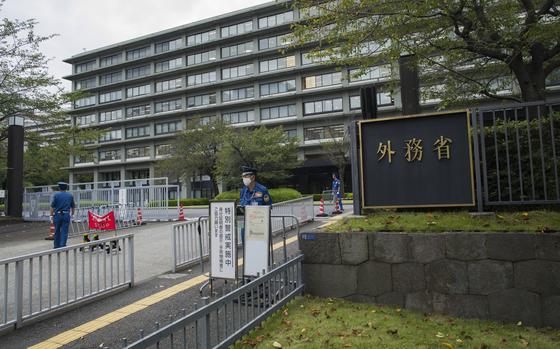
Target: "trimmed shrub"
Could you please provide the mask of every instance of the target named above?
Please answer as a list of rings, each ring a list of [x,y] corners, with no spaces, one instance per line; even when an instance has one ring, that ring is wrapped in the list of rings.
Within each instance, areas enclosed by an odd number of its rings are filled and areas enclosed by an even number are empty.
[[[353,193],[346,193],[345,195],[345,199],[347,199],[352,200],[353,198]]]
[[[294,189],[288,188],[277,188],[273,189],[269,189],[269,192],[272,199],[273,203],[277,203],[290,200],[291,200],[303,197],[301,193]],[[239,190],[233,190],[231,191],[223,192],[216,196],[214,200],[237,200],[238,202],[239,196]]]
[[[320,201],[322,197],[322,194],[312,194],[313,196],[313,200],[316,201]]]

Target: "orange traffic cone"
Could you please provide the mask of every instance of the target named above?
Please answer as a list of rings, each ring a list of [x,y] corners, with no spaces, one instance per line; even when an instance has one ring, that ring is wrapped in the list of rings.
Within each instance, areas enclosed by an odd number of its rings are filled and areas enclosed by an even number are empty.
[[[320,203],[319,212],[317,215],[317,217],[324,217],[328,216],[325,212],[324,205],[324,201],[321,197]]]
[[[335,211],[334,209],[333,214],[339,214],[343,212],[340,211],[339,202],[338,198],[335,198]]]
[[[137,209],[137,225],[142,225],[142,211],[140,207],[138,208]]]
[[[185,221],[185,218],[183,209],[183,205],[181,204],[180,203],[179,217],[178,221]]]
[[[50,225],[49,232],[49,236],[44,239],[46,240],[54,240],[55,230],[54,224],[51,220]]]

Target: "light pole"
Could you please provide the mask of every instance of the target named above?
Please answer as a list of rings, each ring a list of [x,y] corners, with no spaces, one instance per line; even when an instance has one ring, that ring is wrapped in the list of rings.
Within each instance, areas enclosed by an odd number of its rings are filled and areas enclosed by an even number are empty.
[[[7,209],[7,215],[14,217],[22,217],[23,187],[23,164],[24,142],[24,116],[10,116],[8,119],[8,151],[7,174],[7,188],[8,192]]]

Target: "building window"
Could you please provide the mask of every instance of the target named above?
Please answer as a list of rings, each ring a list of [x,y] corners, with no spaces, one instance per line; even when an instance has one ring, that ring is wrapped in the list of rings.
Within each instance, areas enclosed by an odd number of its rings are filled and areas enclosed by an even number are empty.
[[[211,30],[209,31],[200,33],[192,35],[187,36],[187,46],[192,46],[197,45],[211,41],[215,40],[216,38],[216,30]]]
[[[142,147],[127,148],[126,151],[126,158],[129,159],[146,157],[150,157],[151,155],[150,146],[144,146]]]
[[[344,136],[344,125],[332,125],[330,126],[317,127],[307,128],[304,129],[304,141],[310,141],[326,139],[340,138]]]
[[[101,135],[99,141],[102,142],[106,142],[110,141],[119,140],[122,138],[121,131],[121,129],[116,129],[108,131]]]
[[[361,81],[377,81],[386,80],[391,77],[391,65],[382,65],[378,66],[371,67],[366,69],[362,75],[356,76],[356,74],[361,70],[357,69],[351,69],[349,72],[349,76],[350,82]]]
[[[96,121],[96,115],[94,114],[87,114],[89,115],[84,115],[76,116],[75,119],[75,125],[78,126],[83,126],[91,124],[94,124]]]
[[[230,57],[237,56],[253,52],[253,41],[243,43],[234,45],[221,48],[221,57],[224,58]]]
[[[288,56],[284,57],[267,60],[262,61],[261,60],[259,64],[261,73],[278,70],[295,67],[295,56]]]
[[[276,82],[263,84],[260,85],[260,96],[266,96],[295,91],[296,91],[295,78],[291,80],[280,81]]]
[[[150,65],[145,65],[139,67],[131,68],[126,70],[126,78],[128,79],[132,79],[141,77],[149,75],[151,73],[151,69]]]
[[[211,71],[207,72],[197,74],[189,75],[187,77],[187,84],[188,86],[192,86],[216,82],[216,71]]]
[[[136,97],[145,95],[150,94],[151,91],[150,84],[146,84],[144,85],[136,86],[127,88],[126,93],[128,98]]]
[[[287,46],[293,42],[293,35],[290,33],[286,33],[288,34],[284,34],[270,37],[262,39],[259,40],[259,50],[264,50],[283,46]]]
[[[313,56],[312,57],[310,53],[302,53],[301,55],[302,61],[302,65],[316,64],[328,62],[333,58],[340,58],[340,54],[336,53],[334,53],[330,55],[326,53],[327,52],[323,50],[318,53],[322,55],[320,56]]]
[[[284,132],[288,138],[295,138],[299,137],[297,135],[297,130],[295,129],[291,129],[289,130],[284,130]]]
[[[105,161],[109,161],[120,160],[121,158],[121,151],[118,149],[112,149],[114,150],[109,150],[99,151],[99,158],[100,162]]]
[[[155,87],[155,92],[163,92],[171,90],[180,89],[182,86],[182,78],[176,78],[178,79],[174,79],[161,81],[156,82]]]
[[[228,68],[223,68],[222,71],[222,80],[224,80],[236,78],[244,76],[252,75],[254,71],[253,64],[249,64]]]
[[[208,125],[209,124],[217,119],[215,115],[214,115],[209,116],[197,117],[187,119],[187,128],[190,129],[194,129],[204,125]]]
[[[174,147],[170,144],[159,144],[158,146],[157,144],[155,148],[156,152],[156,156],[163,156],[172,155],[174,152]]]
[[[182,129],[182,122],[180,121],[171,121],[173,122],[168,122],[155,124],[155,134],[158,135],[162,134],[173,133],[178,131]]]
[[[156,102],[155,105],[155,113],[167,112],[170,111],[182,109],[182,101],[179,97],[178,99]]]
[[[244,111],[235,112],[227,113],[223,113],[222,115],[222,119],[224,123],[229,124],[236,124],[250,122],[254,122],[254,110],[248,110]]]
[[[282,118],[296,116],[296,104],[290,104],[286,105],[264,108],[260,108],[260,114],[261,120],[265,120]]]
[[[118,64],[122,62],[122,54],[120,53],[118,53],[110,56],[102,57],[100,60],[100,67],[105,67],[114,65]]]
[[[180,68],[183,66],[183,62],[182,57],[179,57],[177,58],[155,63],[155,72],[157,73],[166,71]]]
[[[183,44],[182,39],[183,38],[178,38],[176,39],[158,43],[155,44],[155,52],[156,54],[170,51],[175,50],[181,48]]]
[[[380,107],[385,106],[389,106],[394,104],[394,101],[390,92],[378,92],[377,95],[377,106]],[[350,96],[350,109],[360,109],[361,107],[361,100],[359,95],[355,95],[357,96]]]
[[[112,91],[104,93],[100,93],[99,96],[99,103],[106,103],[114,101],[117,101],[122,99],[122,90],[114,90],[116,91]]]
[[[80,108],[88,106],[95,105],[96,103],[96,96],[87,96],[89,97],[85,97],[77,99],[74,103],[75,108]]]
[[[222,91],[222,102],[226,102],[230,101],[241,100],[251,98],[255,97],[254,96],[254,89],[251,85],[250,87],[246,87],[227,90]]]
[[[126,128],[125,132],[127,140],[128,139],[134,138],[145,137],[150,136],[150,128],[149,124],[144,126],[132,127]]]
[[[289,11],[287,12],[281,13],[270,16],[264,17],[259,18],[258,23],[259,29],[275,26],[287,23],[293,21],[294,17],[293,15],[293,11]]]
[[[145,115],[149,115],[151,112],[151,108],[150,104],[143,104],[145,105],[140,105],[126,108],[126,117],[128,118],[141,116]]]
[[[239,35],[250,32],[253,30],[253,24],[252,20],[224,27],[221,28],[221,37],[224,38],[232,36]]]
[[[95,77],[91,77],[91,78],[84,79],[76,81],[75,84],[75,89],[78,90],[90,88],[92,88],[96,86],[96,79]]]
[[[304,115],[309,115],[325,113],[339,112],[343,110],[342,102],[342,98],[341,97],[335,98],[316,101],[306,102],[304,104]]]
[[[115,109],[115,110],[100,112],[99,115],[99,123],[103,123],[120,120],[122,119],[122,109]]]
[[[75,72],[76,74],[85,72],[93,70],[96,66],[96,62],[97,61],[93,60],[91,61],[90,61],[78,64],[75,65]]]
[[[207,51],[190,55],[187,56],[187,65],[192,65],[204,63],[210,61],[212,61],[216,59],[216,50],[209,50],[211,51]]]
[[[117,72],[113,72],[105,74],[99,76],[99,82],[101,86],[113,83],[120,82],[122,79],[122,72],[120,71],[115,71]]]
[[[304,79],[304,89],[316,88],[341,84],[342,76],[341,72],[336,72],[334,73],[330,73],[312,76],[306,77]]]
[[[187,108],[197,107],[205,105],[209,105],[217,103],[216,102],[216,94],[214,93],[209,93],[211,94],[207,94],[201,95],[188,97],[187,100]]]
[[[88,152],[87,154],[79,155],[74,156],[74,162],[75,164],[94,163],[94,153],[92,152]]]
[[[144,47],[131,50],[126,51],[126,57],[127,61],[134,60],[146,57],[149,55],[150,48],[151,47],[148,46]]]

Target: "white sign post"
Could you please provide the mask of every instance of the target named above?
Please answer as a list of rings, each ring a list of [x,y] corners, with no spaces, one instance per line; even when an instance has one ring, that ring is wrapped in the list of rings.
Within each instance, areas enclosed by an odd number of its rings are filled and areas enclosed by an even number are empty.
[[[236,219],[235,214],[235,201],[229,201],[225,202],[211,202],[209,219],[210,225],[210,278],[232,279],[237,280],[237,236],[235,226]]]
[[[257,276],[257,273],[261,275],[263,270],[268,271],[269,267],[270,236],[271,228],[271,206],[245,206],[245,233],[244,256],[244,276]]]

